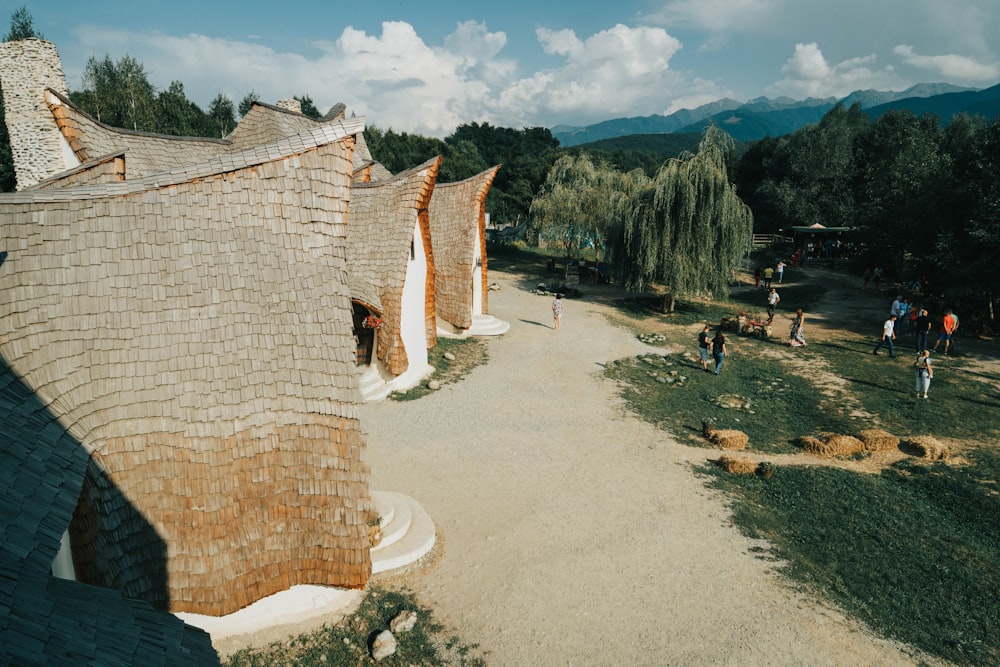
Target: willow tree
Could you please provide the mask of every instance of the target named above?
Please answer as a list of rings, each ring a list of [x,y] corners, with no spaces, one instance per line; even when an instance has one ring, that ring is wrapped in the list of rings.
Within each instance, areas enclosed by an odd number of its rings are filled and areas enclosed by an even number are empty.
[[[642,291],[656,283],[669,292],[669,309],[677,296],[726,295],[735,269],[748,254],[751,247],[753,219],[750,209],[736,194],[735,187],[728,179],[727,167],[734,145],[732,137],[711,125],[705,131],[696,154],[686,153],[664,164],[651,180],[640,172],[631,172],[626,180],[626,195],[621,200],[616,222],[609,236],[609,258],[616,275],[629,291]]]
[[[575,156],[569,155],[558,158],[549,171],[546,181],[532,201],[530,212],[532,221],[541,238],[562,244],[567,257],[586,239],[592,240],[599,260],[605,230],[613,221],[621,194],[621,174],[600,161],[595,162],[585,152]]]

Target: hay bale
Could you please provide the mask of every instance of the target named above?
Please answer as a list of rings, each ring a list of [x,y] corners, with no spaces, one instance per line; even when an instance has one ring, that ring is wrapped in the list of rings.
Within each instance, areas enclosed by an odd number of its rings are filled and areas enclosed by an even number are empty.
[[[951,452],[947,447],[931,436],[916,436],[910,438],[905,441],[905,445],[916,451],[921,458],[933,461],[946,460],[951,457]]]
[[[900,438],[880,429],[866,429],[858,432],[858,438],[862,441],[865,451],[871,452],[892,450],[898,448],[900,442]]]
[[[757,468],[757,463],[745,456],[731,456],[724,454],[717,459],[716,464],[727,472],[733,474],[753,474]]]
[[[803,436],[798,439],[798,443],[805,451],[818,456],[832,457],[837,456],[849,456],[864,450],[864,445],[861,440],[852,436],[843,435],[832,433],[820,433],[815,436]]]
[[[723,429],[721,430],[715,430],[711,431],[709,438],[711,442],[722,449],[731,450],[742,450],[746,449],[750,437],[742,431],[729,429]]]

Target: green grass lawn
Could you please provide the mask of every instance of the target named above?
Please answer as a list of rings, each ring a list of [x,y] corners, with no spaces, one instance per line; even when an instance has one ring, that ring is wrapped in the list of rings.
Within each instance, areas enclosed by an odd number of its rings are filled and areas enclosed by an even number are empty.
[[[703,469],[717,487],[730,493],[735,523],[749,536],[766,539],[774,546],[769,555],[781,560],[786,574],[886,636],[958,664],[980,665],[1000,664],[1000,499],[997,482],[1000,477],[1000,459],[994,451],[976,450],[969,455],[969,465],[955,467],[940,463],[928,466],[905,460],[874,476],[825,467],[781,466],[768,481],[748,475],[730,475],[713,466]]]
[[[438,381],[442,387],[448,384],[458,382],[474,368],[488,362],[488,352],[486,344],[476,338],[459,339],[439,337],[438,343],[428,354],[430,363],[434,368],[434,372],[420,384],[404,392],[394,392],[389,395],[390,399],[400,401],[414,400],[433,392],[427,385],[433,380]],[[445,355],[449,353],[455,357],[451,361]]]
[[[655,362],[657,355],[621,360],[608,368],[607,376],[619,381],[623,397],[635,413],[694,445],[711,446],[702,436],[702,421],[711,419],[717,428],[742,430],[750,436],[750,448],[761,452],[791,453],[797,450],[791,441],[815,430],[836,430],[843,427],[844,420],[821,409],[819,395],[808,381],[788,372],[779,361],[750,355],[744,348],[755,340],[747,339],[741,342],[740,352],[727,358],[720,376],[702,371],[695,360],[672,354]],[[750,403],[747,409],[720,408],[716,400],[722,395],[742,397]],[[650,373],[665,374],[673,370],[686,378],[682,386],[661,384]],[[687,347],[694,349],[694,340]]]
[[[934,355],[935,373],[928,401],[915,398],[912,340],[902,335],[897,342],[897,358],[872,357],[872,336],[846,331],[796,350],[782,345],[788,332],[775,328],[776,341],[728,335],[732,352],[719,376],[701,371],[695,358],[697,322],[716,322],[748,308],[761,292],[743,289],[726,302],[679,304],[675,314],[659,316],[633,299],[619,303],[621,314],[637,329],[664,334],[664,354],[648,354],[611,363],[604,373],[619,382],[623,398],[637,415],[690,444],[710,447],[700,433],[703,419],[713,419],[717,428],[741,429],[750,436],[750,451],[780,454],[798,452],[794,438],[825,431],[855,435],[859,430],[878,426],[899,436],[927,435],[964,441],[961,463],[931,464],[907,457],[876,474],[855,472],[831,466],[781,465],[770,479],[727,473],[714,465],[700,470],[730,496],[735,524],[748,535],[768,540],[773,548],[762,556],[780,560],[785,574],[887,637],[909,644],[924,653],[963,665],[1000,664],[1000,420],[1000,391],[996,382],[965,357]],[[783,306],[791,302],[811,312],[821,305],[823,289],[806,283],[781,289]],[[747,398],[749,408],[725,409],[715,404],[720,394]],[[821,394],[824,382],[838,386],[831,396]],[[656,376],[675,378],[669,385]]]

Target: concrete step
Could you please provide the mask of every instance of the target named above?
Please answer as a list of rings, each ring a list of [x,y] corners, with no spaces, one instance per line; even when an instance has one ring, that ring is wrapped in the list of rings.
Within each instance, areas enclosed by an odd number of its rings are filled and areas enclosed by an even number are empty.
[[[387,535],[383,535],[383,542],[371,551],[373,574],[403,567],[416,561],[432,549],[436,541],[436,529],[433,521],[420,504],[410,497],[396,493],[375,491],[373,497],[388,494],[394,505],[394,515],[389,527],[392,531],[391,541],[385,542]],[[400,535],[398,529],[391,525],[405,522],[404,516],[408,513],[410,517],[404,534]]]
[[[373,560],[377,552],[403,539],[411,527],[412,519],[411,503],[407,502],[407,497],[402,494],[384,491],[377,491],[372,493],[374,505],[382,518],[381,527],[382,538],[379,544],[371,549]]]
[[[373,365],[368,367],[358,379],[358,384],[362,400],[366,402],[380,400],[384,399],[390,392],[390,388],[380,375],[376,366]]]
[[[480,336],[496,336],[505,334],[510,328],[510,324],[491,315],[485,314],[473,315],[472,321],[472,325],[468,331],[469,335]]]

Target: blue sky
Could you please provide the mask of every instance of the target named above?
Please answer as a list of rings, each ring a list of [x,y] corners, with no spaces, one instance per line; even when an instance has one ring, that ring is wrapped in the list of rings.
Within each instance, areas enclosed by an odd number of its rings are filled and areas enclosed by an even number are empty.
[[[485,3],[451,0],[345,2],[281,0],[131,0],[0,0],[0,18],[5,28],[13,11],[24,3],[33,17],[36,29],[58,46],[70,89],[80,88],[80,75],[89,57],[132,55],[144,65],[152,83],[160,89],[179,79],[189,98],[204,108],[220,92],[238,102],[252,88],[264,102],[308,94],[322,111],[339,101],[374,126],[443,137],[463,122],[486,122],[509,127],[585,125],[616,117],[670,113],[726,97],[744,101],[757,97],[842,97],[858,89],[902,90],[916,83],[943,82],[982,89],[1000,83],[1000,2],[989,0],[513,0]]]

